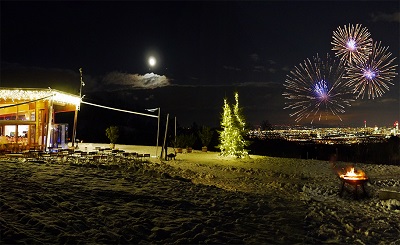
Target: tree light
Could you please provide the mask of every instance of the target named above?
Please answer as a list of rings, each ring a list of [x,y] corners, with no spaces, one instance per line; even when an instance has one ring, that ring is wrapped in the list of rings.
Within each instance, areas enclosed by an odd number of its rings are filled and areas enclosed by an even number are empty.
[[[218,147],[220,148],[222,156],[234,156],[238,158],[248,156],[248,151],[244,148],[249,144],[244,138],[246,133],[245,128],[245,121],[239,107],[238,94],[236,91],[235,96],[235,100],[236,102],[232,110],[226,99],[224,99],[223,113],[222,116],[221,126],[223,130],[220,133],[220,143]]]

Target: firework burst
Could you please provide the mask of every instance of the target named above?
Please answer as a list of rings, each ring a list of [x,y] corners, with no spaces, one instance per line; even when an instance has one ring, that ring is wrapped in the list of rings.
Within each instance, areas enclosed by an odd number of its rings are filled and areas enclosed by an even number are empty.
[[[287,100],[285,109],[290,109],[295,111],[289,115],[296,117],[294,121],[298,122],[307,118],[311,118],[311,124],[317,117],[319,121],[323,117],[327,118],[332,115],[336,116],[341,120],[340,114],[345,113],[345,107],[350,106],[353,97],[348,87],[344,86],[346,80],[343,77],[345,69],[342,61],[333,59],[327,54],[325,58],[321,59],[318,55],[311,60],[307,59],[288,74],[284,84],[286,91],[282,94]]]
[[[345,76],[348,80],[347,86],[351,88],[353,93],[356,94],[356,98],[364,98],[365,94],[368,93],[368,99],[382,96],[385,92],[389,90],[389,85],[394,85],[391,81],[397,74],[395,71],[397,64],[393,64],[395,57],[391,58],[391,54],[388,50],[388,47],[383,47],[380,42],[375,42],[372,48],[372,50],[367,60],[361,63],[350,64],[346,69],[347,71]]]
[[[345,24],[344,28],[338,27],[336,31],[333,32],[333,40],[331,43],[333,46],[332,50],[335,51],[336,56],[342,60],[349,63],[357,63],[365,61],[368,57],[369,52],[370,54],[372,44],[372,40],[369,33],[367,28],[362,28],[361,25],[357,24],[354,26],[349,24],[347,27]]]

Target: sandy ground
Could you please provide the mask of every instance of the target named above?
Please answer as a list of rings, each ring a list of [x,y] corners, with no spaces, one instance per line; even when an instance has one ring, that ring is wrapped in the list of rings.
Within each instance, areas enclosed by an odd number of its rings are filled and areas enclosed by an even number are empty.
[[[341,183],[330,162],[323,161],[252,156],[247,159],[221,158],[218,153],[197,151],[177,155],[176,160],[167,161],[156,158],[156,147],[118,145],[115,147],[130,152],[149,153],[153,156],[144,162],[117,158],[96,162],[79,159],[62,159],[31,162],[16,158],[0,158],[0,214],[1,244],[25,243],[30,244],[79,243],[106,244],[195,244],[201,243],[216,244],[320,244],[324,243],[345,244],[400,244],[400,201],[395,199],[381,200],[378,196],[381,190],[400,190],[400,166],[355,164],[356,169],[362,169],[370,179],[365,185],[367,196],[361,195],[355,200],[352,187],[348,185],[340,198],[338,194]],[[91,151],[95,146],[108,147],[102,144],[80,144],[80,149]],[[335,163],[341,167],[347,167],[347,163]]]

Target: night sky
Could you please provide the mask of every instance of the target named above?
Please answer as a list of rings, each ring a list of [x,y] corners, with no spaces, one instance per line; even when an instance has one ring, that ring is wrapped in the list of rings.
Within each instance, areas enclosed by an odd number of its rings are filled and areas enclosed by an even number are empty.
[[[161,107],[161,111],[177,118],[180,125],[190,125],[194,123],[214,127],[219,125],[224,97],[234,104],[234,92],[239,91],[240,103],[248,124],[255,126],[267,119],[272,125],[297,124],[285,109],[284,88],[283,84],[290,70],[318,53],[334,55],[331,44],[333,32],[340,26],[351,24],[361,24],[368,29],[373,39],[382,42],[396,58],[395,63],[399,65],[400,21],[400,3],[396,1],[351,1],[321,2],[317,1],[203,2],[108,2],[104,1],[38,2],[15,2],[1,1],[1,87],[33,87],[58,89],[77,94],[80,86],[79,68],[83,68],[83,79],[86,85],[83,89],[84,101],[144,113],[146,108]],[[360,99],[354,102],[342,116],[343,122],[337,118],[315,122],[314,125],[348,126],[362,127],[366,119],[368,126],[390,126],[400,118],[400,96],[399,76],[395,77],[388,93],[374,100]],[[157,65],[151,68],[147,61],[151,55],[157,59]],[[310,120],[302,120],[299,124],[310,125]]]

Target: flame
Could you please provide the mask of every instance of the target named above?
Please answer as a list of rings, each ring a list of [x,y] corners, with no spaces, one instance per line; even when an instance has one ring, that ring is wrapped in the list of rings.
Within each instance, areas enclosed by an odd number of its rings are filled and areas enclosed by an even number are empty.
[[[347,171],[346,174],[344,174],[340,175],[340,178],[351,180],[364,180],[368,179],[365,173],[362,171],[361,170],[355,171],[355,168],[351,168],[350,171]]]

